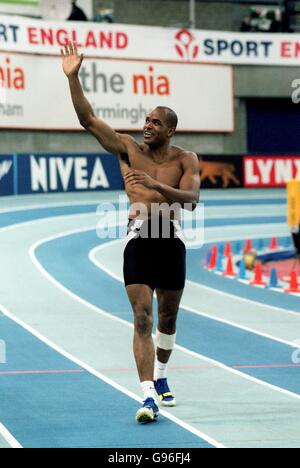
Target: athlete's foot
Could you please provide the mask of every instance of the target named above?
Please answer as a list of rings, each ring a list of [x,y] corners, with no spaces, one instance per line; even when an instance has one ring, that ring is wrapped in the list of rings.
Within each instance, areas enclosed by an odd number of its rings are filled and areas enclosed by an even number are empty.
[[[155,388],[160,400],[160,405],[164,407],[175,407],[176,405],[176,400],[172,392],[170,391],[167,380],[166,378],[162,379],[158,379],[158,380],[154,382]]]
[[[152,422],[156,420],[159,414],[159,409],[155,402],[153,398],[148,398],[144,401],[143,408],[139,409],[136,415],[136,421],[142,424]]]

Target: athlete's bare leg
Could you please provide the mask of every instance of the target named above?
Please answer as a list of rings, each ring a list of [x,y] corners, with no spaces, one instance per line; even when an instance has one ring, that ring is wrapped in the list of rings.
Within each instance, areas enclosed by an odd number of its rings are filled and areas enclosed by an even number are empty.
[[[171,291],[156,289],[157,296],[158,302],[158,330],[162,333],[169,335],[174,335],[176,332],[176,325],[179,307],[183,292],[183,290],[175,291]],[[164,363],[168,363],[173,350],[166,350],[157,348],[157,358],[159,362]]]
[[[155,350],[152,337],[153,319],[153,291],[149,286],[137,284],[138,285],[130,285],[126,287],[127,292],[134,314],[134,341],[133,346],[134,354],[140,379],[141,382],[148,381],[153,381],[154,375],[154,370]]]

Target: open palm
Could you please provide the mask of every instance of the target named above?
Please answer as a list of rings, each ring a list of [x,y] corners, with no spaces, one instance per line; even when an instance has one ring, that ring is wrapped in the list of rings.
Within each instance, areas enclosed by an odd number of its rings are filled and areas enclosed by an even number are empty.
[[[65,46],[64,50],[62,49],[61,48],[61,52],[63,63],[63,70],[67,77],[74,75],[77,75],[79,71],[84,57],[83,54],[79,55],[78,52],[77,45],[73,42],[71,42]]]

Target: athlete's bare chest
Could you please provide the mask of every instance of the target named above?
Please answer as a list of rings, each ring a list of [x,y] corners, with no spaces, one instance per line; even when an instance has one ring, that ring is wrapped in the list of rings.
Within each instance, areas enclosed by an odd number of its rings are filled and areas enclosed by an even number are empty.
[[[180,158],[175,155],[168,156],[165,160],[157,161],[150,155],[146,154],[142,151],[138,150],[134,150],[129,153],[129,158],[130,164],[132,169],[136,169],[145,171],[151,177],[160,182],[165,183],[172,186],[177,186],[182,176],[182,167]]]

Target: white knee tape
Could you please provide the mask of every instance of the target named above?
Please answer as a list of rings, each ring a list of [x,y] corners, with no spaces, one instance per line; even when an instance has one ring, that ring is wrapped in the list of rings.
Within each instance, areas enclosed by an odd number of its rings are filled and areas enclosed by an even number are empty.
[[[169,335],[162,333],[157,329],[156,334],[156,344],[158,348],[168,351],[171,350],[173,350],[176,342],[176,333],[172,335]]]

